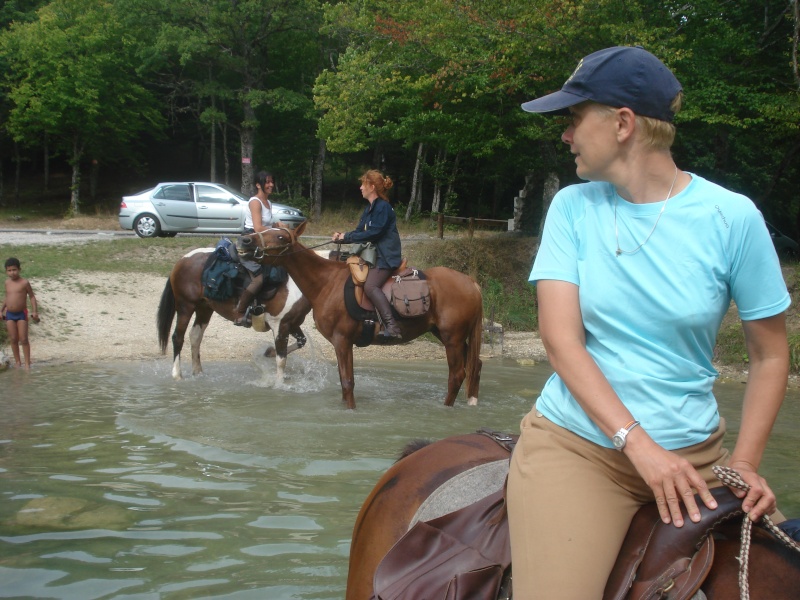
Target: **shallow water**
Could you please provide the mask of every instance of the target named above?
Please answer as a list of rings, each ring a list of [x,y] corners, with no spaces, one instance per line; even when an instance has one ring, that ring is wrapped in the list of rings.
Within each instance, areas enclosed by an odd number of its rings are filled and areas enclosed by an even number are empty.
[[[336,365],[311,357],[290,357],[287,382],[278,389],[274,384],[274,362],[258,358],[250,362],[205,364],[206,376],[173,382],[168,361],[35,367],[31,373],[16,371],[2,374],[0,443],[0,598],[116,599],[133,600],[200,598],[232,599],[331,599],[344,597],[351,530],[360,504],[403,446],[413,438],[438,438],[468,432],[483,426],[513,432],[551,371],[546,365],[522,366],[513,361],[484,361],[480,406],[466,407],[463,392],[452,410],[441,405],[446,383],[445,362],[356,363],[357,412],[342,410]],[[800,445],[800,404],[795,393],[786,402],[764,467],[787,515],[800,517],[800,487],[793,458]],[[718,386],[718,393],[732,433],[737,429],[742,384]]]

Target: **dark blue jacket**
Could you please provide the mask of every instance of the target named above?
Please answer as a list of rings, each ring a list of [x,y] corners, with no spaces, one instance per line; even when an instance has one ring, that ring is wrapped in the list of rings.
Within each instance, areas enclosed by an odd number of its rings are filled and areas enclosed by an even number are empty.
[[[345,234],[344,243],[356,243],[371,242],[377,246],[377,267],[395,269],[401,265],[401,245],[399,233],[397,229],[395,213],[389,202],[377,197],[364,211],[356,229]]]

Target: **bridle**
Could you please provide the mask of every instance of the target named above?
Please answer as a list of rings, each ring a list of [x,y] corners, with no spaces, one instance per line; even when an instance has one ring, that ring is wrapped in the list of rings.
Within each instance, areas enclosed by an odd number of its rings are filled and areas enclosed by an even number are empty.
[[[272,227],[264,231],[251,233],[246,235],[258,237],[259,243],[252,252],[254,261],[260,262],[263,258],[268,257],[276,258],[282,256],[294,254],[312,250],[333,243],[338,243],[331,240],[314,246],[304,247],[301,250],[290,251],[296,240],[294,234],[287,228]],[[285,232],[290,241],[284,243],[269,245],[265,242],[264,234],[273,231],[280,231]],[[250,250],[245,253],[250,253]]]

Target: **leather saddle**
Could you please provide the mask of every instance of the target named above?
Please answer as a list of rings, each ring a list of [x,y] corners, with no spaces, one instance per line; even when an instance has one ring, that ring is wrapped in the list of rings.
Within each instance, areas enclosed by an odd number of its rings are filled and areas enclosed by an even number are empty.
[[[425,597],[452,600],[480,599],[491,600],[497,598],[510,576],[511,557],[504,488],[468,506],[432,520],[418,522],[396,543],[379,564],[374,577],[373,600],[414,600]],[[741,502],[728,488],[721,487],[711,490],[719,506],[711,512],[698,498],[702,520],[696,524],[687,519],[682,529],[663,524],[654,503],[643,506],[635,515],[606,586],[604,600],[667,598],[678,600],[691,598],[700,587],[711,569],[714,553],[713,529],[726,522],[742,518]],[[494,439],[510,453],[518,437],[489,430],[479,430]]]
[[[346,258],[345,262],[349,267],[353,284],[353,291],[356,304],[365,311],[375,311],[374,305],[364,292],[364,286],[370,267],[360,256],[353,255]],[[391,288],[394,277],[403,275],[407,269],[407,259],[403,258],[399,267],[392,271],[390,278],[383,284],[382,289],[388,300],[391,300]]]

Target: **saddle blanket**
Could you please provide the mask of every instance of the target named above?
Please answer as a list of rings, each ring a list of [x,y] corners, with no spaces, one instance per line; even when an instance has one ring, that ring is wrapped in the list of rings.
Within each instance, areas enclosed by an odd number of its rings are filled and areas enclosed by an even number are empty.
[[[496,461],[479,465],[459,474],[445,482],[423,501],[409,524],[409,530],[419,521],[429,521],[461,509],[487,497],[503,488],[509,469],[509,459],[502,459]]]

